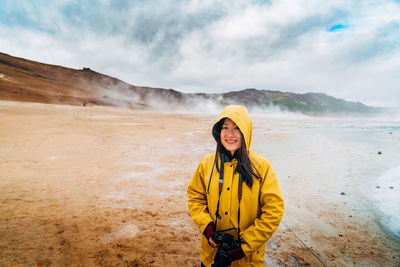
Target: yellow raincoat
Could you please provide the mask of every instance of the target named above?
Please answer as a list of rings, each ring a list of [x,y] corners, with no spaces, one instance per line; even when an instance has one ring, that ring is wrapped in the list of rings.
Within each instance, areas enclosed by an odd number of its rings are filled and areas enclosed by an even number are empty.
[[[249,154],[250,159],[261,176],[261,179],[253,178],[254,182],[250,189],[244,181],[242,185],[242,197],[240,203],[240,237],[242,249],[246,256],[239,260],[233,262],[231,266],[263,266],[266,241],[270,238],[279,225],[285,207],[276,175],[268,160],[250,149],[252,134],[252,124],[248,113],[244,106],[231,105],[224,108],[215,123],[224,118],[230,118],[239,128],[243,135]],[[210,222],[216,223],[216,214],[219,192],[219,174],[215,165],[213,172],[212,170],[216,152],[204,157],[199,164],[187,189],[189,210],[191,217],[202,233]],[[238,193],[239,174],[234,172],[237,162],[236,157],[230,162],[224,162],[223,188],[220,197],[219,213],[222,218],[217,221],[217,231],[225,230],[231,228],[238,228],[238,206],[239,202]],[[211,266],[217,249],[210,246],[207,239],[202,234],[201,247],[201,260],[204,265]],[[211,173],[212,173],[211,182],[208,188]],[[237,232],[230,235],[237,236]]]

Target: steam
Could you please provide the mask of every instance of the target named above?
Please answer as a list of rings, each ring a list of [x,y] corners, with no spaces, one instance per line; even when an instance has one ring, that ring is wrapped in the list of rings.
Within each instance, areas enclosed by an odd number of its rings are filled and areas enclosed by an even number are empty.
[[[161,92],[151,88],[146,88],[147,92],[142,96],[127,86],[111,86],[100,89],[104,99],[114,106],[132,108],[141,108],[152,110],[159,112],[186,114],[195,114],[216,115],[220,113],[224,106],[231,104],[241,104],[223,99],[222,95],[207,95],[183,94],[177,97],[172,94],[167,94],[166,91]],[[282,109],[281,107],[270,104],[263,107],[250,105],[246,107],[252,116],[291,117],[308,117],[307,115],[297,112],[293,112]]]
[[[141,104],[140,97],[137,93],[132,90],[130,90],[129,86],[106,86],[108,87],[101,88],[102,100],[107,102],[111,102],[113,106],[124,107],[133,107]]]
[[[141,87],[133,86],[118,80],[102,76],[101,80],[95,81],[96,91],[93,95],[99,103],[99,105],[109,105],[118,107],[140,109],[147,109],[162,112],[188,114],[205,114],[214,115],[219,114],[224,106],[234,104],[246,106],[250,114],[254,116],[289,118],[305,118],[318,116],[347,119],[357,118],[360,119],[366,118],[393,121],[400,120],[400,108],[387,108],[377,109],[376,114],[368,113],[328,113],[311,114],[298,111],[292,111],[284,107],[271,103],[265,104],[246,102],[248,104],[243,104],[240,99],[234,97],[230,98],[225,95],[219,94],[192,94],[182,93],[171,89],[167,90],[165,89]],[[75,90],[79,93],[79,90]]]

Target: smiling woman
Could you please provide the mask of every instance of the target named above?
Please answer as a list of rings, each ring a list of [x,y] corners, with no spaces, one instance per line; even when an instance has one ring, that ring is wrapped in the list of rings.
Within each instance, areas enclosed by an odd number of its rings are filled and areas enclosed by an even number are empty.
[[[204,157],[197,168],[188,187],[187,193],[189,198],[188,203],[191,217],[202,233],[201,248],[201,266],[210,266],[263,266],[266,242],[278,227],[283,214],[284,205],[278,181],[275,173],[268,160],[250,149],[252,134],[252,124],[248,112],[244,106],[231,105],[225,107],[213,126],[212,133],[217,143],[217,151]]]

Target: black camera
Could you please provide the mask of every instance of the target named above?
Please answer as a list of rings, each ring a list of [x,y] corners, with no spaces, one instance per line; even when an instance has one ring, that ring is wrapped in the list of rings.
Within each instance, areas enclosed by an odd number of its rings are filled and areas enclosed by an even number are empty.
[[[214,262],[211,267],[225,267],[230,265],[228,250],[236,248],[240,246],[240,242],[236,241],[233,237],[232,235],[215,232],[213,236],[212,235],[212,239],[217,245],[220,244],[220,245],[214,258]]]

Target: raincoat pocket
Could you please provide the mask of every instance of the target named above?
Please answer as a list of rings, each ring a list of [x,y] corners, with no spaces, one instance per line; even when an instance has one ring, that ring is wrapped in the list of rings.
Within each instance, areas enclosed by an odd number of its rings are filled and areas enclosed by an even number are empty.
[[[217,249],[213,248],[209,245],[208,240],[202,234],[201,243],[201,262],[207,266],[211,265],[211,262],[212,264],[214,258],[217,251]]]

